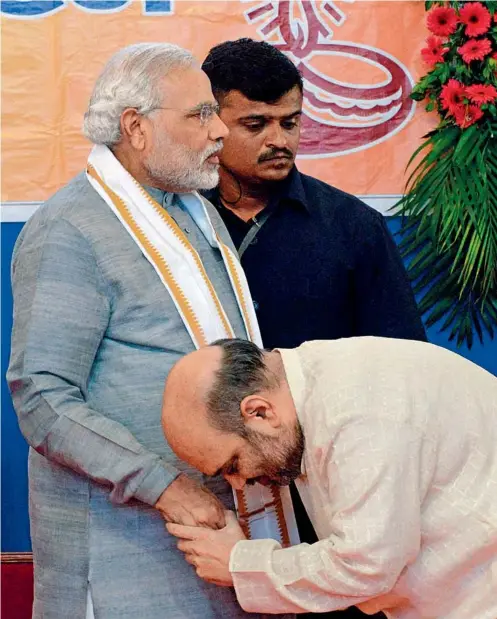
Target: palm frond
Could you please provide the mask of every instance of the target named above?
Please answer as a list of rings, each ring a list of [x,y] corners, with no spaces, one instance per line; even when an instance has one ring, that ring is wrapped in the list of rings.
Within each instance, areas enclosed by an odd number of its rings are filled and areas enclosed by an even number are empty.
[[[413,283],[413,289],[420,297],[420,311],[425,314],[427,325],[441,324],[441,330],[450,330],[449,339],[472,346],[475,334],[481,342],[485,333],[492,337],[497,327],[497,141],[495,129],[491,124],[470,127],[465,132],[454,126],[449,131],[435,132],[424,142],[431,150],[425,154],[409,177],[405,196],[396,205],[396,211],[403,217],[399,249],[408,263],[408,271]],[[425,151],[418,148],[416,156]]]

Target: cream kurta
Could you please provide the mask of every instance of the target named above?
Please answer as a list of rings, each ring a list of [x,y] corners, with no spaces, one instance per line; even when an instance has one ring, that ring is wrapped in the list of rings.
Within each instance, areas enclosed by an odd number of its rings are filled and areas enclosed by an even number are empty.
[[[302,476],[296,483],[320,541],[312,545],[302,544],[285,550],[272,540],[240,541],[232,552],[230,565],[239,602],[245,610],[274,613],[334,610],[356,605],[369,614],[383,610],[388,617],[398,619],[497,619],[497,378],[457,355],[426,343],[368,337],[306,343],[297,349],[280,351],[306,441]]]

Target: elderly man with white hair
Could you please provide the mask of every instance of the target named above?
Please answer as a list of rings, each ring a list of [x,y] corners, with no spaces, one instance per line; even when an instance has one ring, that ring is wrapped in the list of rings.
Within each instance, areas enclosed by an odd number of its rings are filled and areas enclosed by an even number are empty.
[[[182,558],[163,521],[220,528],[225,524],[224,508],[233,506],[232,491],[222,478],[207,480],[180,462],[163,439],[160,423],[163,384],[170,368],[183,355],[221,336],[260,337],[247,285],[226,231],[215,210],[195,190],[213,188],[218,182],[218,153],[227,130],[219,118],[209,81],[189,52],[170,44],[144,43],[125,48],[112,57],[97,80],[84,121],[84,133],[94,144],[86,168],[41,207],[22,230],[13,258],[14,327],[8,379],[21,429],[31,447],[29,457],[30,513],[35,572],[34,619],[47,619],[173,619],[245,617],[230,589],[220,591],[200,580]]]

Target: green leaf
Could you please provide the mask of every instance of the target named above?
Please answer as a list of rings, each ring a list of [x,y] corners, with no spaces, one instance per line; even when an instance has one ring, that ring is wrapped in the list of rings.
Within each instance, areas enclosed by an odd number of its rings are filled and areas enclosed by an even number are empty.
[[[474,147],[474,143],[478,144],[480,142],[478,125],[474,124],[463,131],[454,152],[454,159],[457,164],[469,163],[468,158],[468,151],[471,151]]]
[[[445,298],[438,301],[435,305],[429,316],[426,321],[426,326],[429,327],[433,326],[436,323],[450,311],[454,305],[453,299],[449,298]]]
[[[487,0],[485,4],[486,7],[493,16],[496,11],[497,9],[497,2],[494,0]]]
[[[445,320],[441,326],[439,331],[444,331],[448,329],[458,317],[460,313],[461,309],[459,305],[454,303],[452,298],[453,308],[448,312],[447,312]]]
[[[417,91],[413,90],[410,94],[409,97],[415,101],[419,102],[424,100],[426,96],[426,91]]]
[[[445,84],[448,80],[450,76],[450,74],[451,68],[449,64],[445,63],[442,66],[440,73],[440,80],[441,84]]]
[[[469,305],[469,310],[471,314],[471,321],[473,326],[476,331],[478,338],[481,344],[483,341],[483,333],[482,328],[480,322],[480,316],[475,304],[471,303]]]

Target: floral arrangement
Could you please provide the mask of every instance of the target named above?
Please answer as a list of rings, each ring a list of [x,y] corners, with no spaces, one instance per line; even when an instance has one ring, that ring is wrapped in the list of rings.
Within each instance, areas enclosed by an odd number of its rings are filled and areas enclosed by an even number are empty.
[[[423,138],[423,143],[414,153],[409,163],[414,168],[407,182],[406,193],[397,206],[403,218],[401,251],[410,261],[408,268],[415,292],[421,296],[420,307],[428,326],[439,323],[442,330],[450,329],[449,339],[456,339],[458,346],[465,342],[470,348],[476,333],[482,342],[485,332],[492,338],[497,325],[497,2],[425,2],[429,35],[421,54],[428,70],[411,92],[412,99],[426,102],[426,111],[438,113],[439,125]]]

